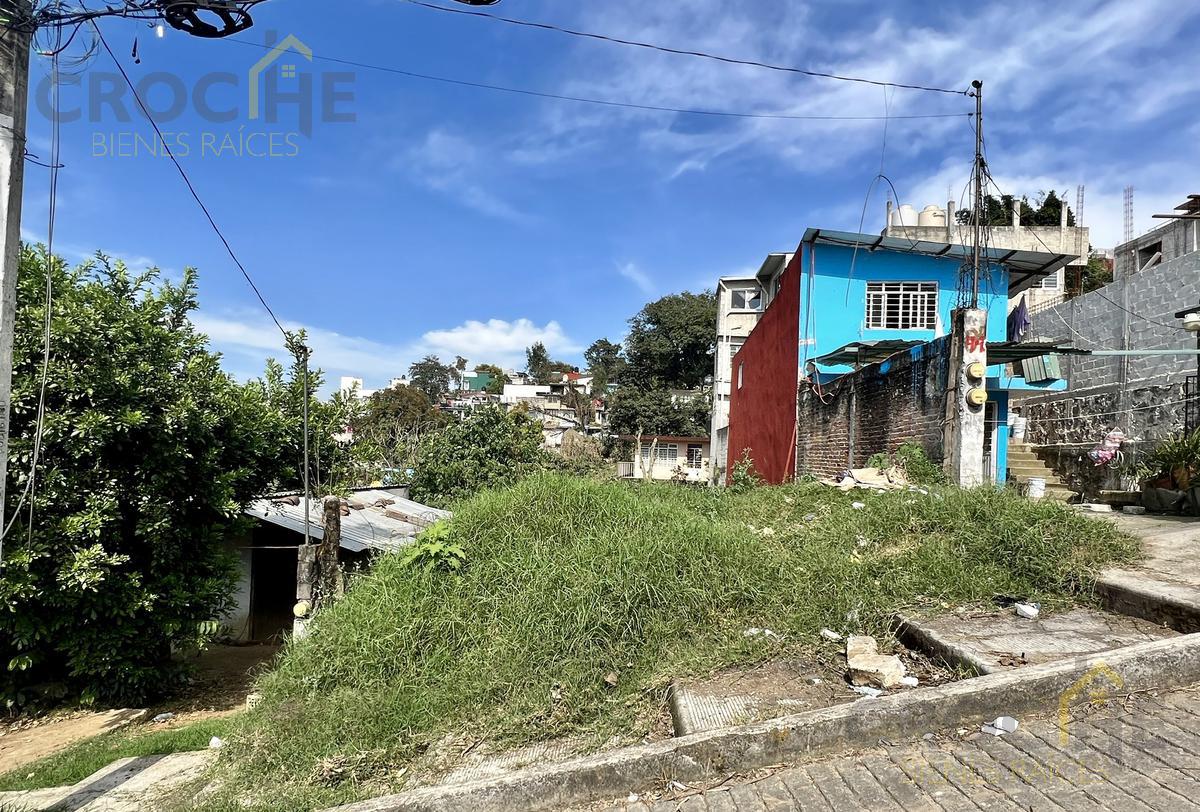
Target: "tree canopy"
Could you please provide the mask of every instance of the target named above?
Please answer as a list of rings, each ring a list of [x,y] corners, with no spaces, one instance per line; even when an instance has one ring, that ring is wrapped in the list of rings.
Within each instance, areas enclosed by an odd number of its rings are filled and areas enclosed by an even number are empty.
[[[498,366],[490,364],[480,364],[475,367],[474,372],[481,374],[487,374],[491,376],[491,380],[484,389],[487,394],[496,395],[502,394],[505,383],[507,383],[507,377],[502,369]]]
[[[428,355],[410,366],[409,371],[410,385],[424,393],[432,401],[437,401],[450,390],[450,380],[457,377],[457,369],[452,365],[444,365],[436,355]]]
[[[616,435],[628,435],[649,434],[683,436],[708,436],[710,430],[711,400],[705,396],[681,398],[663,390],[641,390],[623,385],[610,399],[608,418],[611,432]]]
[[[198,642],[229,603],[233,570],[223,543],[247,501],[273,487],[287,448],[287,425],[260,382],[241,385],[229,377],[187,317],[196,307],[196,274],[188,268],[178,286],[159,279],[156,271],[135,275],[103,257],[70,271],[60,259],[48,263],[45,252],[25,246],[21,252],[15,337],[9,480],[10,505],[20,505],[0,563],[0,698],[18,706],[65,699],[137,704],[172,687],[182,668],[173,654]],[[44,424],[35,485],[30,478],[41,385],[46,274],[53,279],[52,348],[46,374]]]
[[[712,371],[716,336],[717,307],[715,293],[706,291],[698,294],[687,292],[665,296],[644,306],[630,321],[630,332],[626,342],[626,367],[623,381],[641,389],[698,388]]]
[[[1018,200],[1011,195],[994,196],[989,194],[984,197],[984,213],[983,224],[991,226],[1012,226],[1014,207],[1019,207],[1020,224],[1027,227],[1034,226],[1060,227],[1062,207],[1066,205],[1055,191],[1039,192],[1034,198],[1032,204],[1027,196],[1023,196]],[[956,212],[956,219],[959,224],[969,224],[971,220],[971,209],[961,209]],[[1075,215],[1068,205],[1067,210],[1067,225],[1072,228],[1075,224]]]
[[[592,394],[600,396],[606,394],[609,383],[616,383],[618,378],[626,363],[621,345],[610,341],[604,337],[593,342],[583,354],[588,365],[588,370],[592,377]]]

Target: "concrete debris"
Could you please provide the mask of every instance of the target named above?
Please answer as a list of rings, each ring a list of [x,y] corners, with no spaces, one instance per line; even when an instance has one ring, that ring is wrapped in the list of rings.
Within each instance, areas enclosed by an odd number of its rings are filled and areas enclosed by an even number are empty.
[[[908,489],[909,484],[904,473],[900,468],[894,466],[882,470],[875,468],[865,468],[846,470],[842,472],[834,478],[821,480],[822,484],[833,486],[845,491],[857,488],[880,491]]]
[[[165,712],[155,715],[150,721],[153,723],[163,723],[174,718],[175,714],[170,712]]]
[[[904,685],[908,687],[918,687],[919,683],[919,678],[912,676],[905,676],[900,679],[900,684]]]
[[[883,691],[877,688],[866,686],[851,686],[850,690],[869,698],[877,698],[883,694]]]
[[[1145,506],[1135,505],[1127,505],[1123,507],[1123,513],[1130,515],[1143,515],[1147,512]]]
[[[780,635],[767,628],[750,627],[743,632],[743,636],[749,638],[756,637],[780,639]]]
[[[1035,619],[1039,616],[1040,606],[1037,604],[1023,603],[1019,602],[1014,604],[1015,613],[1022,618],[1031,619]]]
[[[842,635],[827,628],[822,628],[819,633],[822,638],[831,642],[839,642],[843,639]]]
[[[1008,716],[1000,716],[989,724],[984,724],[981,728],[981,732],[997,736],[1013,733],[1019,728],[1019,722],[1015,719]]]
[[[906,668],[898,656],[878,654],[878,644],[875,638],[867,636],[852,636],[847,639],[846,652],[849,681],[856,686],[871,685],[880,688],[891,688],[899,685],[906,672]]]
[[[210,749],[219,749],[223,747],[224,743],[222,739],[215,736],[210,739],[209,746]]]

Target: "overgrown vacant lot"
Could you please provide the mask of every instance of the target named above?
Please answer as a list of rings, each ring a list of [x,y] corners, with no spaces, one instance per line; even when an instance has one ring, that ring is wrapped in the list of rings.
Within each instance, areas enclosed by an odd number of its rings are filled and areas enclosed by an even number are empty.
[[[1032,503],[1003,491],[938,489],[931,493],[845,494],[817,485],[758,488],[744,494],[582,480],[545,475],[458,505],[450,540],[463,548],[468,562],[459,575],[413,568],[396,556],[380,560],[371,576],[359,578],[343,601],[317,619],[310,637],[289,649],[277,670],[262,680],[263,703],[243,718],[222,758],[231,780],[215,806],[242,795],[270,809],[330,803],[384,790],[410,758],[449,733],[516,743],[570,734],[589,736],[598,743],[614,735],[634,739],[658,718],[669,678],[816,648],[821,627],[886,636],[888,616],[898,609],[988,602],[997,593],[1027,596],[1051,605],[1087,599],[1092,575],[1102,564],[1132,558],[1136,547],[1107,524],[1087,519],[1053,502]],[[750,626],[768,627],[783,636],[781,641],[750,640],[742,633]],[[339,784],[319,764],[350,765]],[[614,688],[604,682],[610,672],[620,676]]]

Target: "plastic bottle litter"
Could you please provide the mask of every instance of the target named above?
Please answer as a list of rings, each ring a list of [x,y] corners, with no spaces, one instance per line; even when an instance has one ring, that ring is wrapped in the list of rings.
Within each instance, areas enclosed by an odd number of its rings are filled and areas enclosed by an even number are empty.
[[[919,684],[919,678],[912,676],[905,676],[900,679],[900,683],[908,687],[917,687]]]
[[[1019,722],[1012,717],[1006,716],[999,716],[989,724],[985,724],[981,726],[981,731],[995,736],[1000,736],[1015,732],[1019,726]]]
[[[175,714],[170,712],[165,712],[155,715],[151,720],[152,723],[162,723],[174,718]]]
[[[843,639],[842,635],[827,628],[822,628],[819,633],[823,639],[833,642],[838,642]]]
[[[771,630],[766,628],[750,627],[743,632],[743,636],[749,638],[753,637],[774,638],[779,638],[778,634]]]
[[[1023,618],[1030,619],[1035,619],[1039,616],[1040,608],[1037,604],[1030,604],[1018,602],[1014,604],[1014,609],[1017,615]]]

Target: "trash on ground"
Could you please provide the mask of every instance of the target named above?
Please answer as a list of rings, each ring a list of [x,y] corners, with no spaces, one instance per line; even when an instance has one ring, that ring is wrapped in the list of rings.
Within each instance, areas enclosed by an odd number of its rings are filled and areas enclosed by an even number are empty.
[[[261,703],[262,695],[260,692],[250,692],[246,698],[246,706],[247,710],[251,710]]]
[[[919,678],[912,676],[905,676],[900,679],[900,683],[908,687],[918,687],[919,683]]]
[[[614,671],[610,671],[604,678],[605,684],[614,689],[619,683],[619,675]]]
[[[884,689],[898,686],[906,673],[906,667],[897,655],[881,655],[878,651],[878,642],[871,636],[850,636],[846,643],[846,653],[849,681],[856,686],[871,685]]]
[[[882,695],[883,691],[877,688],[866,686],[851,686],[850,690],[861,695],[872,698],[877,698]]]
[[[1015,732],[1019,726],[1019,722],[1012,717],[1006,716],[999,716],[989,724],[985,724],[981,726],[981,731],[995,736],[999,736]]]
[[[780,635],[767,628],[750,627],[743,632],[743,636],[749,638],[755,637],[772,638],[780,639]]]
[[[817,515],[812,513],[808,513],[803,517],[805,522],[812,522],[817,519]]]
[[[823,679],[816,677],[811,677],[806,680],[807,684],[815,686],[815,685],[819,685],[823,683]]]
[[[1077,509],[1088,512],[1105,513],[1112,512],[1112,505],[1105,503],[1083,503],[1075,506]]]
[[[824,639],[833,642],[838,642],[843,639],[842,635],[836,632],[826,628],[820,629],[819,635]]]
[[[865,503],[859,502],[852,502],[852,508],[857,510],[861,510],[866,507]]]
[[[886,469],[872,468],[864,468],[844,470],[835,477],[821,480],[822,484],[839,488],[840,490],[847,491],[856,488],[881,491],[896,490],[903,490],[909,488],[909,483],[904,473],[900,468],[893,466]]]
[[[1039,616],[1040,608],[1038,604],[1024,603],[1019,602],[1014,604],[1015,613],[1022,618],[1031,619],[1035,619]]]
[[[159,713],[150,720],[153,723],[162,723],[174,718],[175,714],[170,712],[166,712],[162,713]]]
[[[224,743],[222,739],[215,736],[210,739],[209,746],[210,749],[218,749],[222,748]]]
[[[1145,506],[1135,505],[1127,505],[1123,507],[1123,513],[1130,515],[1143,515],[1147,512]]]

